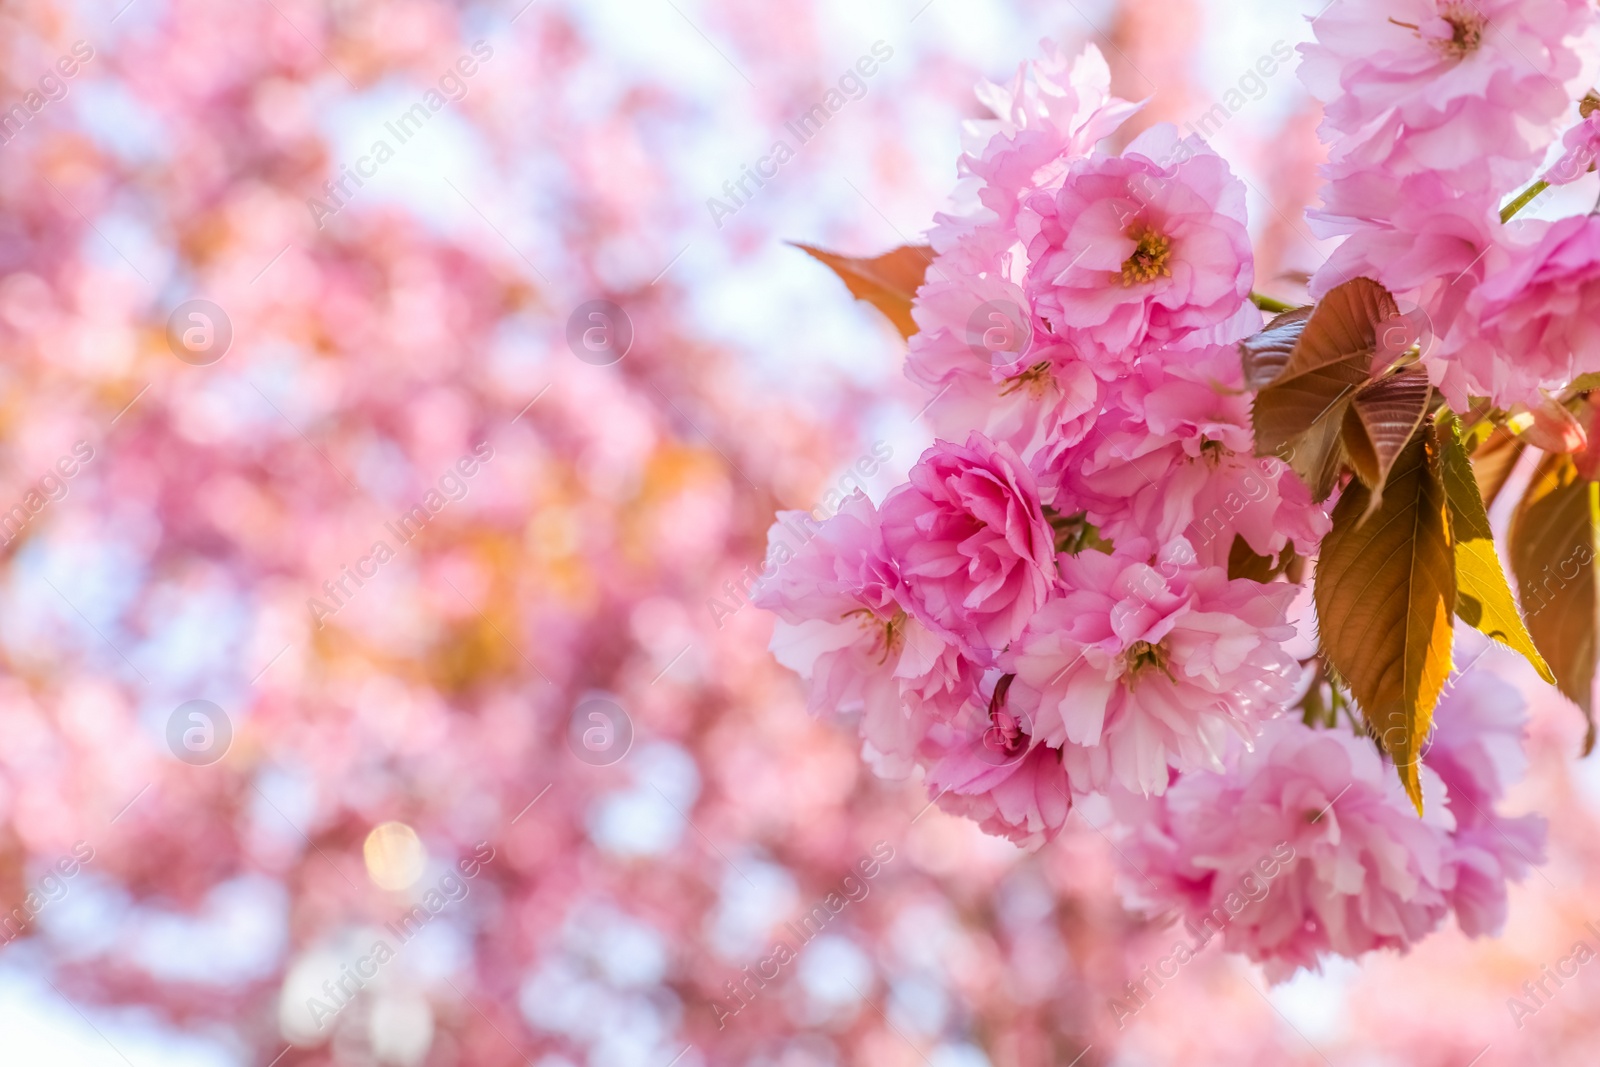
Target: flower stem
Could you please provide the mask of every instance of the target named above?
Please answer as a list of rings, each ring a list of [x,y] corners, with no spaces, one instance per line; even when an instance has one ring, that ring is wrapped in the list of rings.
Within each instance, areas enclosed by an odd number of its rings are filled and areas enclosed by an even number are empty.
[[[1294,310],[1298,305],[1287,304],[1256,292],[1252,292],[1250,298],[1257,307],[1263,311],[1278,314]]]
[[[1549,187],[1547,180],[1540,179],[1519,195],[1501,210],[1500,215],[1502,223],[1508,222],[1513,216],[1541,193]]]

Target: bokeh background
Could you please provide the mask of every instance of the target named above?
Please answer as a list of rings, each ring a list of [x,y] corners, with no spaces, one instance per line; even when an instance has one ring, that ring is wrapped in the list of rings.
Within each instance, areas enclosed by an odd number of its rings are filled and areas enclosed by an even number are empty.
[[[1237,94],[1212,142],[1249,182],[1260,290],[1291,300],[1326,252],[1301,219],[1317,195],[1317,112],[1289,70],[1251,80],[1259,57],[1302,41],[1322,0],[524,0],[463,4],[413,0],[6,0],[0,7],[0,960],[0,1062],[33,1065],[548,1067],[1194,1065],[1589,1064],[1600,1029],[1600,967],[1585,967],[1518,1029],[1505,1002],[1600,922],[1600,777],[1577,759],[1579,717],[1508,658],[1489,651],[1473,669],[1505,671],[1534,701],[1533,770],[1509,807],[1550,816],[1552,861],[1515,892],[1506,936],[1473,943],[1446,929],[1408,957],[1382,956],[1269,987],[1255,968],[1213,947],[1120,1028],[1107,1002],[1171,945],[1170,930],[1119,905],[1114,851],[1085,810],[1054,845],[1028,856],[931,807],[917,783],[880,783],[862,767],[848,732],[808,719],[797,682],[766,655],[770,621],[726,592],[761,551],[775,509],[813,506],[863,457],[877,455],[874,497],[901,479],[928,439],[895,332],[789,241],[864,255],[915,242],[948,195],[976,78],[1007,78],[1044,38],[1105,51],[1120,95],[1151,100],[1136,123],[1191,122]],[[852,902],[735,1016],[728,985],[876,848],[893,854]],[[707,207],[876,45],[892,52],[849,103],[731,215]],[[620,308],[631,340],[617,361],[578,358],[568,326],[592,300]],[[1587,204],[1594,178],[1560,194]]]

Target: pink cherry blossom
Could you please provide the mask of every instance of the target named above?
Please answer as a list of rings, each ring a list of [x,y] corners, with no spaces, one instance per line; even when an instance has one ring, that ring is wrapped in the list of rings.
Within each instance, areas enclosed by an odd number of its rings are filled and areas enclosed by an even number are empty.
[[[1114,783],[1134,792],[1161,794],[1173,772],[1205,767],[1220,771],[1230,735],[1247,739],[1294,695],[1300,667],[1282,646],[1295,632],[1285,619],[1293,588],[1228,578],[1224,569],[1194,566],[1192,548],[1179,539],[1154,564],[1089,550],[1061,560],[1061,593],[1040,610],[1001,667],[1017,676],[1008,698],[1031,720],[1035,736],[1051,746],[1071,746],[1067,760],[1075,792],[1101,791]]]
[[[937,216],[929,237],[937,253],[912,312],[921,330],[911,340],[906,373],[930,390],[928,415],[938,434],[957,441],[974,429],[1012,445],[1025,458],[1052,433],[1082,434],[1099,399],[1093,376],[1049,337],[1036,338],[1033,311],[1020,285],[1027,271],[1027,252],[1014,224],[1022,196],[1059,183],[1069,164],[1115,131],[1138,107],[1109,95],[1110,72],[1100,52],[1091,45],[1071,59],[1046,40],[1042,59],[1023,63],[1009,86],[981,80],[977,97],[996,117],[965,123],[959,181],[949,210]]]
[[[980,79],[975,89],[978,100],[994,114],[994,119],[969,120],[962,128],[963,154],[958,162],[963,178],[956,190],[956,204],[949,214],[938,216],[934,245],[943,252],[947,240],[976,222],[990,223],[992,232],[1005,232],[1012,227],[1022,195],[1058,182],[1067,164],[1116,131],[1139,106],[1110,95],[1110,70],[1101,52],[1091,44],[1070,59],[1057,45],[1047,40],[1041,42],[1042,59],[1023,62],[1007,85]]]
[[[1451,836],[1457,875],[1449,897],[1462,930],[1470,936],[1499,934],[1507,918],[1507,882],[1522,880],[1533,866],[1545,862],[1545,820],[1538,815],[1506,816],[1496,809],[1506,789],[1522,778],[1528,761],[1525,752],[1526,702],[1519,689],[1484,669],[1456,676],[1435,710],[1435,727],[1424,755],[1425,764],[1437,772],[1446,785],[1449,808],[1457,826]]]
[[[1042,744],[1026,732],[1026,722],[1005,706],[1003,688],[1001,698],[990,711],[969,705],[962,719],[932,731],[930,744],[938,753],[928,767],[927,786],[943,810],[974,820],[985,832],[1004,837],[1032,851],[1060,832],[1072,805],[1068,778],[1059,749]]]
[[[890,492],[882,507],[883,538],[900,572],[904,600],[913,617],[958,647],[977,664],[988,666],[1022,630],[1052,588],[1056,574],[1054,533],[1043,512],[1035,479],[1011,447],[974,433],[963,446],[939,441],[912,468],[909,483]]]
[[[960,440],[974,430],[1012,447],[1025,459],[1047,444],[1080,441],[1094,424],[1103,387],[1089,366],[1052,338],[1035,336],[1023,289],[997,273],[954,273],[954,255],[936,260],[912,310],[921,331],[910,340],[905,373],[928,390],[930,398],[925,414],[938,436]]]
[[[1116,541],[1116,566],[1152,568],[1190,605],[1164,641],[1209,611],[1225,627],[1212,660],[1259,641],[1229,678],[1266,708],[1254,670],[1281,627],[1233,605],[1218,552],[1233,540],[1307,548],[1325,517],[1275,460],[1254,457],[1230,343],[1261,323],[1252,306],[1113,351],[1038,314],[1028,201],[1056,197],[1130,112],[1098,52],[1046,54],[982,96],[999,116],[966,139],[956,206],[937,217],[907,372],[925,391],[900,413],[893,335],[865,339],[844,373],[821,355],[834,338],[754,256],[806,229],[870,243],[933,201],[921,153],[956,129],[977,39],[964,13],[935,4],[886,64],[776,178],[752,154],[840,81],[838,5],[786,4],[782,34],[764,5],[714,0],[617,24],[613,4],[461,5],[438,0],[242,5],[172,0],[66,24],[59,2],[16,0],[0,9],[8,49],[0,316],[7,394],[8,514],[0,692],[0,913],[7,991],[65,1046],[115,1046],[140,1063],[205,1058],[293,1067],[367,1064],[987,1062],[1251,1064],[1472,1063],[1515,985],[1571,951],[1598,867],[1585,784],[1570,770],[1577,724],[1553,693],[1531,718],[1535,772],[1509,808],[1505,789],[1522,772],[1522,703],[1501,686],[1454,681],[1425,758],[1432,818],[1345,800],[1392,796],[1392,775],[1361,737],[1277,717],[1259,728],[1305,737],[1306,754],[1255,772],[1240,729],[1222,728],[1222,772],[1190,766],[1157,797],[1121,795],[1111,741],[1050,744],[1008,656],[1052,627],[1048,606],[1071,591],[1053,552],[1014,558],[1016,638],[1000,646],[1003,585],[906,575],[873,505],[835,480],[864,426],[911,413],[946,441],[991,440],[1018,502],[1031,472],[1046,524],[1084,512]],[[1429,313],[1452,374],[1482,309],[1447,320],[1479,283],[1512,273],[1552,226],[1494,217],[1538,162],[1548,100],[1521,84],[1542,69],[1576,97],[1561,50],[1600,55],[1546,0],[1490,8],[1534,62],[1417,120],[1399,104],[1336,136],[1321,231],[1345,237],[1316,286],[1367,273]],[[1508,884],[1544,858],[1542,823],[1524,805],[1548,805],[1559,876],[1536,884],[1505,946],[1476,946],[1446,930],[1405,960],[1373,959],[1340,983],[1345,1026],[1303,1039],[1239,982],[1235,960],[1201,959],[1123,1031],[1103,1010],[1166,935],[1128,913],[1112,890],[1116,850],[1067,816],[1086,788],[1110,788],[1148,899],[1194,923],[1256,896],[1233,944],[1285,967],[1375,945],[1409,948],[1432,917],[1476,935],[1506,922]],[[1320,261],[1299,234],[1315,170],[1310,111],[1273,84],[1274,102],[1228,118],[1230,160],[1266,193],[1254,271],[1283,300]],[[1194,43],[1240,15],[1192,0],[1117,0],[1112,65],[1119,86],[1155,75],[1152,112],[1194,114]],[[322,1029],[289,1025],[386,922],[406,922],[480,844],[492,854],[443,921]],[[1582,979],[1483,1060],[1587,1067],[1598,986]],[[598,297],[624,305],[637,336],[625,361],[600,367],[568,351],[569,312]],[[235,731],[222,760],[195,767],[162,734],[174,704],[205,694],[222,706]],[[235,327],[226,360],[191,366],[163,342],[175,303],[214,299]],[[373,184],[362,149],[444,75],[466,88]],[[381,886],[366,835],[393,819],[416,829],[429,871],[410,891]],[[776,930],[839,906],[825,937],[774,981],[753,978]],[[632,747],[597,763],[579,709],[603,691],[632,723]],[[913,611],[912,585],[949,591],[959,628],[994,657],[980,665]],[[699,203],[741,158],[766,177],[735,219],[708,223]],[[80,839],[95,852],[35,926],[16,911]],[[738,342],[702,314],[733,280],[762,328]],[[1192,705],[1158,701],[1153,660],[1120,705],[1187,726]],[[1009,0],[980,17],[999,27],[1060,18],[1045,0]],[[401,547],[384,523],[429,496],[446,509]],[[62,493],[38,479],[81,439],[94,449]],[[1017,344],[984,342],[987,302],[1019,311]],[[1172,670],[1219,717],[1240,700]],[[1136,596],[1100,612],[1104,626],[1143,626]],[[400,552],[374,577],[363,569],[379,536]],[[794,359],[807,361],[790,388],[763,388]],[[429,191],[462,145],[473,164]],[[1310,655],[1310,619],[1301,617],[1291,654]],[[958,497],[975,475],[966,467],[938,485]],[[309,610],[337,582],[336,614]],[[650,47],[662,26],[688,47]],[[978,539],[977,571],[1002,554]],[[776,502],[824,501],[812,517]]]
[[[1431,370],[1452,406],[1464,407],[1470,395],[1488,396],[1505,409],[1519,402],[1535,407],[1542,399],[1541,389],[1558,389],[1578,375],[1600,369],[1600,216],[1573,216],[1550,223],[1526,223],[1530,243],[1506,246],[1504,265],[1493,271],[1469,296],[1464,313],[1465,320]]]
[[[1309,224],[1322,236],[1348,235],[1315,276],[1311,289],[1316,296],[1353,277],[1372,277],[1398,296],[1428,295],[1433,332],[1442,335],[1449,326],[1442,291],[1452,286],[1456,304],[1486,272],[1485,254],[1504,239],[1494,193],[1461,194],[1446,177],[1427,171],[1398,180],[1378,169],[1325,185],[1323,192],[1324,207],[1308,212]]]
[[[1275,557],[1291,540],[1302,554],[1312,551],[1328,528],[1327,509],[1313,504],[1303,482],[1277,457],[1255,457],[1249,395],[1244,391],[1237,349],[1232,343],[1175,347],[1155,353],[1107,391],[1110,396],[1093,433],[1080,441],[1060,437],[1034,460],[1047,501],[1064,514],[1084,511],[1101,533],[1131,555],[1153,555],[1175,537],[1186,537],[1203,564],[1225,564],[1237,534],[1258,554]]]
[[[1223,944],[1262,963],[1275,982],[1301,968],[1318,969],[1326,954],[1354,956],[1381,946],[1406,950],[1453,912],[1464,934],[1496,934],[1505,922],[1507,885],[1544,860],[1544,821],[1537,816],[1508,817],[1496,809],[1505,789],[1523,773],[1525,704],[1516,688],[1483,670],[1454,677],[1438,708],[1420,772],[1425,806],[1421,820],[1371,743],[1345,729],[1312,729],[1289,717],[1267,724],[1252,750],[1236,744],[1229,750],[1226,773],[1184,775],[1160,800],[1117,797],[1122,852],[1128,865],[1123,887],[1131,900],[1150,910],[1176,909],[1191,932],[1223,933]]]
[[[948,717],[969,697],[977,678],[974,670],[956,651],[907,615],[896,596],[898,580],[884,544],[879,513],[859,491],[848,497],[838,512],[819,525],[808,512],[782,512],[769,533],[768,564],[752,602],[778,615],[770,646],[779,662],[810,681],[811,710],[858,717],[867,756],[885,776],[905,776],[925,724],[923,716]]]
[[[1586,88],[1579,83],[1581,63],[1572,40],[1590,17],[1589,4],[1574,0],[1340,0],[1312,20],[1315,41],[1302,45],[1301,79],[1324,104],[1328,138],[1334,145],[1327,175],[1337,180],[1358,173],[1381,172],[1393,181],[1421,171],[1447,172],[1458,189],[1506,188],[1527,180],[1571,100]]]
[[[1425,766],[1420,770],[1427,814],[1421,819],[1371,742],[1344,729],[1312,729],[1290,717],[1266,725],[1252,752],[1236,746],[1228,774],[1185,774],[1161,800],[1122,806],[1128,833],[1120,846],[1129,868],[1122,883],[1131,902],[1152,911],[1177,910],[1191,935],[1207,939],[1220,931],[1225,946],[1263,964],[1269,978],[1279,982],[1302,968],[1316,970],[1327,953],[1354,956],[1379,948],[1405,949],[1436,928],[1448,911],[1453,874],[1449,833],[1454,824],[1439,777]]]
[[[1026,286],[1038,315],[1051,331],[1076,346],[1104,375],[1115,376],[1117,366],[1136,357],[1147,345],[1168,343],[1233,316],[1251,288],[1252,256],[1245,221],[1244,187],[1221,158],[1196,138],[1180,140],[1173,126],[1162,124],[1142,133],[1118,156],[1096,153],[1072,163],[1060,188],[1041,191],[1028,198],[1018,228],[1027,240],[1030,261]]]
[[[1462,311],[1475,283],[1503,272],[1504,245],[1519,238],[1503,230],[1496,213],[1501,197],[1529,180],[1575,96],[1586,88],[1577,45],[1594,22],[1590,5],[1574,0],[1494,0],[1488,4],[1458,0],[1403,0],[1398,4],[1351,0],[1332,5],[1312,22],[1317,40],[1303,46],[1302,80],[1325,105],[1324,139],[1330,146],[1322,208],[1307,214],[1321,234],[1347,236],[1313,279],[1314,295],[1359,275],[1385,284],[1424,324],[1423,357],[1454,407],[1464,408],[1468,389],[1504,376],[1513,393],[1530,377],[1523,371],[1479,373],[1448,368],[1433,349],[1435,338],[1447,349],[1474,344],[1476,328]]]

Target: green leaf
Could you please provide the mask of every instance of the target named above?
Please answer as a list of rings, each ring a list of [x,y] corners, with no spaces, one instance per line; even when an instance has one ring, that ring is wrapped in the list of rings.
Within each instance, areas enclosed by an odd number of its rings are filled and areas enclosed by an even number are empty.
[[[1575,378],[1568,388],[1567,393],[1580,393],[1600,388],[1600,372],[1587,372]]]
[[[1438,444],[1431,424],[1402,450],[1391,469],[1382,502],[1366,521],[1371,493],[1360,481],[1348,485],[1334,510],[1332,530],[1323,541],[1315,578],[1314,595],[1323,654],[1349,686],[1379,744],[1392,758],[1403,786],[1421,813],[1422,799],[1418,763],[1433,711],[1451,668],[1452,620],[1456,597],[1455,569]]]
[[[1075,556],[1085,550],[1093,550],[1110,555],[1114,550],[1114,544],[1109,540],[1101,537],[1098,528],[1087,520],[1086,513],[1082,511],[1069,515],[1062,515],[1047,505],[1043,511],[1054,532],[1054,546],[1057,552]]]
[[[1511,568],[1517,580],[1519,598],[1531,638],[1555,676],[1557,687],[1583,711],[1588,724],[1584,752],[1592,750],[1596,736],[1592,695],[1596,656],[1596,635],[1600,628],[1600,590],[1596,566],[1596,532],[1600,525],[1600,485],[1581,477],[1571,455],[1549,454],[1543,457],[1513,515],[1508,540]]]
[[[1258,390],[1252,413],[1258,454],[1283,457],[1309,485],[1316,500],[1326,499],[1336,484],[1344,454],[1340,436],[1347,410],[1357,391],[1369,383],[1378,344],[1377,326],[1399,315],[1394,300],[1382,286],[1368,278],[1358,278],[1332,289],[1312,310],[1298,309],[1275,318],[1262,332],[1240,343],[1246,385]]]
[[[1457,590],[1456,613],[1465,623],[1525,656],[1547,683],[1555,684],[1556,678],[1535,645],[1516,604],[1495,547],[1494,538],[1473,469],[1461,439],[1459,421],[1452,417],[1440,431],[1443,448],[1443,468],[1454,548]]]
[[[904,246],[874,258],[858,258],[843,256],[797,242],[798,247],[831,268],[844,282],[853,296],[871,304],[888,317],[906,340],[919,332],[911,313],[913,299],[933,258],[932,248],[925,246]]]

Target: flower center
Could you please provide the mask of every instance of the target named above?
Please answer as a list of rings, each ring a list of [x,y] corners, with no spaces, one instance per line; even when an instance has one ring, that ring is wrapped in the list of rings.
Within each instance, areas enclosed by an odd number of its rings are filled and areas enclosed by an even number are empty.
[[[1040,361],[1020,372],[1005,379],[1005,384],[998,395],[1007,396],[1025,387],[1030,389],[1036,396],[1041,394],[1051,378],[1051,364],[1047,361]]]
[[[1171,250],[1170,240],[1152,229],[1147,228],[1142,231],[1130,232],[1128,236],[1136,241],[1137,246],[1133,253],[1122,265],[1121,276],[1123,286],[1127,287],[1152,281],[1157,277],[1170,276],[1171,272],[1168,262]]]
[[[1441,16],[1452,26],[1452,38],[1447,42],[1441,41],[1435,46],[1454,58],[1460,58],[1474,51],[1479,47],[1485,22],[1484,16],[1470,4],[1450,3],[1441,11]]]
[[[1153,667],[1172,678],[1168,665],[1166,650],[1160,645],[1140,640],[1130,645],[1126,653],[1126,672],[1130,676],[1130,680],[1148,668]]]
[[[1007,694],[1015,674],[1006,674],[999,679],[991,697],[989,710],[990,724],[982,738],[982,743],[989,754],[991,760],[1002,760],[1008,762],[1026,747],[1030,739],[1020,718],[1011,714],[1005,707]]]
[[[845,613],[841,618],[856,617],[859,625],[874,636],[871,651],[880,651],[878,662],[881,666],[903,644],[907,615],[903,609],[896,610],[895,615],[886,620],[864,606]]]
[[[1430,35],[1424,39],[1447,58],[1460,59],[1478,49],[1487,20],[1473,3],[1451,0],[1439,7],[1438,17],[1450,27],[1451,35],[1447,38]],[[1411,29],[1420,37],[1424,36],[1417,25],[1400,21],[1391,17],[1389,21],[1396,25]]]
[[[1087,520],[1086,510],[1069,515],[1063,515],[1048,506],[1043,511],[1054,532],[1054,547],[1056,552],[1075,556],[1088,548],[1110,555],[1114,549],[1113,542],[1102,537],[1097,527]]]

